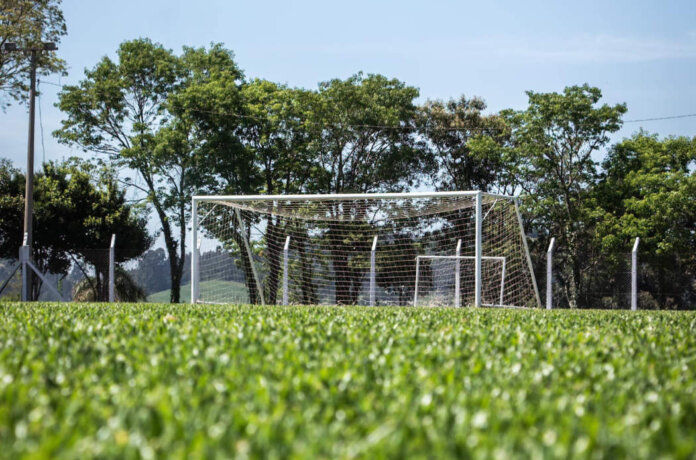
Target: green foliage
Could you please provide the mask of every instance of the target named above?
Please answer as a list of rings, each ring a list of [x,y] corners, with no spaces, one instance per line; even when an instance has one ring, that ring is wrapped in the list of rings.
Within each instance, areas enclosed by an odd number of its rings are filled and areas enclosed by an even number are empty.
[[[33,261],[41,271],[65,275],[71,264],[71,254],[96,267],[98,280],[97,287],[103,298],[105,288],[102,282],[107,269],[105,251],[109,247],[112,234],[118,234],[119,248],[126,247],[128,251],[116,251],[116,261],[122,262],[138,256],[148,248],[152,241],[146,229],[147,222],[142,210],[127,203],[125,192],[118,187],[112,170],[98,168],[74,158],[66,162],[44,164],[43,171],[35,176]],[[16,258],[23,239],[24,175],[5,161],[0,163],[0,258]],[[35,288],[36,295],[41,284],[37,284]]]
[[[516,185],[513,157],[509,147],[510,130],[503,117],[496,115],[483,115],[486,105],[482,98],[475,97],[468,99],[463,96],[459,100],[439,101],[428,101],[419,109],[418,122],[436,164],[429,168],[435,185],[438,190],[472,190],[493,191],[512,194]]]
[[[192,117],[192,113],[202,113],[201,105],[212,100],[215,105],[223,100],[233,103],[238,81],[243,76],[235,63],[231,52],[216,44],[207,49],[185,48],[182,56],[176,56],[169,50],[147,39],[122,42],[117,52],[118,63],[105,56],[92,70],[85,71],[85,78],[78,85],[66,86],[60,94],[59,108],[68,116],[55,134],[61,142],[102,154],[113,164],[134,170],[142,181],[130,183],[152,207],[159,219],[169,258],[173,302],[178,302],[185,255],[186,227],[190,212],[191,195],[216,182],[213,173],[220,163],[229,164],[235,159],[222,156],[224,149],[214,150],[220,145],[204,143],[200,134],[202,119]]]
[[[317,103],[312,109],[310,122],[317,131],[311,146],[315,153],[313,181],[306,185],[309,191],[319,193],[398,191],[414,186],[422,177],[421,171],[426,159],[422,152],[415,148],[416,143],[412,131],[415,126],[416,107],[414,103],[419,94],[418,90],[396,79],[389,79],[381,75],[367,75],[359,73],[345,80],[335,79],[320,84]]]
[[[593,157],[609,140],[608,135],[620,129],[622,116],[626,111],[626,105],[598,105],[602,95],[600,89],[586,85],[566,87],[563,93],[535,93],[529,90],[529,107],[523,111],[504,111],[503,115],[513,128],[512,141],[517,158],[516,172],[519,186],[525,193],[522,201],[525,214],[530,220],[528,226],[542,237],[533,242],[531,249],[539,255],[545,251],[551,236],[556,237],[558,249],[556,256],[561,268],[559,275],[564,283],[566,303],[572,307],[578,307],[578,296],[582,288],[582,273],[587,268],[582,256],[590,251],[588,244],[591,239],[592,224],[596,218],[594,203],[590,199],[590,190],[597,178],[597,165]]]
[[[63,457],[310,458],[513,458],[692,458],[696,453],[696,385],[694,313],[648,312],[562,312],[464,309],[253,307],[243,306],[203,307],[140,305],[36,305],[3,304],[0,308],[0,439],[5,456]]]
[[[60,8],[61,0],[1,0],[0,5],[0,48],[6,43],[16,43],[20,48],[40,47],[42,42],[60,42],[61,37],[67,33],[63,14]],[[25,101],[28,96],[29,87],[30,57],[22,52],[0,52],[0,89],[12,99],[16,101]],[[55,52],[42,52],[37,54],[37,75],[47,75],[58,72],[64,74],[66,69],[65,62],[57,57]],[[0,99],[0,107],[6,107],[11,101]]]
[[[597,245],[605,254],[627,253],[636,237],[640,237],[640,259],[646,264],[642,274],[642,283],[656,295],[659,303],[667,307],[683,308],[696,300],[696,257],[693,250],[696,245],[696,167],[696,138],[672,137],[661,140],[654,135],[641,132],[613,146],[603,164],[604,174],[593,192],[596,201],[604,212],[594,236]]]

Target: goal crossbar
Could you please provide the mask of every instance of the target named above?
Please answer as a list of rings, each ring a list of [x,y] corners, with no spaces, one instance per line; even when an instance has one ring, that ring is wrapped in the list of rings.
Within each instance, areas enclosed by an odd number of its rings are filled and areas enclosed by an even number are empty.
[[[317,194],[259,195],[197,195],[193,196],[193,201],[234,201],[238,202],[251,201],[325,201],[385,199],[422,198],[477,196],[478,195],[490,197],[505,198],[512,200],[517,198],[514,196],[474,191],[450,191],[446,192],[419,192],[397,193],[377,193],[355,194],[333,194],[329,195]]]

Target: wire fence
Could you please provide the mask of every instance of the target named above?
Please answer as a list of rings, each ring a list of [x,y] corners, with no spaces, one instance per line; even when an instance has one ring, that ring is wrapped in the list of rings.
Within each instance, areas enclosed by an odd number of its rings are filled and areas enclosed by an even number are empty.
[[[565,257],[553,255],[552,286],[552,308],[569,308],[574,305],[580,308],[607,309],[630,309],[632,296],[632,253],[616,253],[612,254],[584,254],[577,264],[582,268],[574,275]],[[696,309],[696,277],[690,259],[685,262],[682,254],[656,255],[639,253],[637,268],[636,304],[640,310],[665,309]],[[47,270],[42,271],[45,282],[33,275],[33,298],[42,301],[105,302],[109,300],[109,248],[80,250],[78,254],[66,254],[68,268],[57,274]],[[141,302],[145,301],[167,303],[171,298],[171,268],[165,249],[157,248],[143,252],[118,245],[114,250],[115,268],[114,277],[115,301]],[[22,268],[18,258],[0,259],[0,301],[17,301],[21,299],[22,281]],[[223,258],[231,273],[240,279],[228,285],[243,285],[243,272],[234,256],[203,252],[201,258],[215,260]],[[542,305],[546,306],[547,288],[547,268],[545,260],[535,260],[534,271]],[[184,259],[179,298],[183,303],[190,300],[190,254]],[[46,265],[41,261],[35,261],[38,269]],[[50,283],[54,289],[50,289],[45,283]]]

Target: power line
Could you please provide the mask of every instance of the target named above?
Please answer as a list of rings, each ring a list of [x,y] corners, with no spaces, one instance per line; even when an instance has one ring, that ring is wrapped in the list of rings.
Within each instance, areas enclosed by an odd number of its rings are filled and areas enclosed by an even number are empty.
[[[641,119],[627,120],[623,123],[631,123],[640,122],[655,121],[675,119],[680,119],[685,118],[696,117],[696,113],[690,114],[678,115],[659,117]]]
[[[39,90],[38,93],[39,120],[41,140],[42,154],[42,165],[44,165],[46,161],[45,158],[45,152],[44,133],[42,117],[41,91],[40,90],[41,81],[42,80],[38,79],[37,84]]]
[[[446,131],[450,132],[463,131],[471,131],[502,132],[506,130],[505,128],[499,128],[474,126],[470,127],[464,126],[458,126],[454,127],[445,127],[437,128],[428,126],[427,130],[432,131]],[[347,128],[357,128],[370,129],[415,131],[422,128],[411,126],[377,125],[363,124],[357,124],[353,125],[341,125]],[[243,119],[250,119],[260,121],[265,121],[265,119],[251,115],[231,112],[209,111],[198,109],[190,109],[194,112],[210,114],[220,116],[226,116]],[[667,116],[638,119],[623,120],[623,123],[633,123],[657,121],[688,118],[696,117],[696,113],[673,115]],[[44,81],[43,83],[62,88],[69,86],[59,83]]]

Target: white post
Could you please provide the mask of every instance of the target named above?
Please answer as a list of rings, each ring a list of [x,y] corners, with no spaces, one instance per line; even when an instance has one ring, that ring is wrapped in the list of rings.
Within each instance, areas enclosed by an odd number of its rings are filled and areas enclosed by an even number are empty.
[[[482,266],[481,268],[482,256],[482,193],[480,191],[476,193],[475,238],[475,292],[474,301],[475,307],[481,307],[482,301],[481,297],[482,291],[482,282],[481,278]]]
[[[22,246],[21,246],[19,253],[19,257],[21,266],[22,274],[22,282],[21,299],[24,303],[30,299],[30,290],[31,288],[29,280],[30,280],[28,263],[30,256],[30,246],[27,245],[27,235],[25,232]]]
[[[506,265],[506,260],[504,257],[502,260],[501,285],[500,292],[500,298],[499,303],[501,306],[504,305],[504,289],[505,285]]]
[[[414,302],[413,306],[416,307],[417,305],[418,294],[419,274],[419,266],[420,258],[416,256],[416,268],[415,281],[414,298]]]
[[[552,307],[552,284],[553,270],[552,266],[553,258],[553,253],[555,242],[555,238],[552,238],[549,245],[547,252],[547,258],[546,265],[547,263],[546,286],[546,309],[551,311]]]
[[[369,298],[370,306],[375,306],[376,282],[376,247],[378,238],[375,234],[373,241],[371,250],[370,281],[370,285]]]
[[[283,305],[288,305],[288,258],[289,252],[290,236],[288,235],[285,242],[284,249],[283,274]]]
[[[109,251],[109,262],[108,301],[112,304],[115,300],[115,249],[116,235],[112,233],[112,236]]]
[[[455,284],[454,303],[456,308],[459,308],[461,306],[460,301],[460,261],[459,257],[461,256],[461,246],[463,240],[459,239],[456,248],[455,271]]]
[[[198,246],[200,245],[197,234],[198,228],[198,221],[197,208],[198,204],[197,200],[193,199],[192,204],[192,239],[191,237],[192,245],[191,268],[191,304],[198,302],[199,284],[199,255]]]
[[[541,308],[542,304],[540,298],[536,277],[528,248],[527,239],[524,228],[524,224],[519,210],[519,198],[516,197],[514,200],[514,204],[520,230],[520,233],[525,253],[527,264],[530,274],[538,307]]]
[[[239,210],[240,209],[235,209],[235,211],[242,235],[242,237],[252,273],[253,278],[256,286],[261,303],[261,305],[265,305],[265,301],[264,296],[263,289],[261,284],[256,270],[252,252],[247,236],[246,226]]]
[[[638,298],[638,255],[639,237],[636,237],[634,245],[632,251],[632,257],[631,280],[631,310],[637,310]]]

